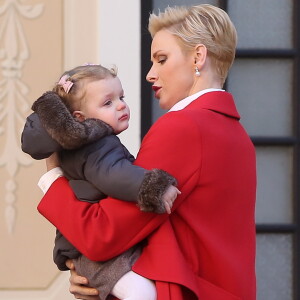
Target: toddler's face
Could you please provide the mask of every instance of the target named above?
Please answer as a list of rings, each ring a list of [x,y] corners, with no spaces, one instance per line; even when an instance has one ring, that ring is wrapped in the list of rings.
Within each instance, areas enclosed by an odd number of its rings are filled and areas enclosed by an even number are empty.
[[[89,82],[86,85],[86,93],[82,105],[82,112],[85,118],[94,118],[99,119],[109,124],[114,130],[115,134],[118,134],[127,129],[129,125],[130,113],[129,107],[127,105],[124,100],[124,92],[120,81],[118,77],[108,77],[108,78],[100,80]]]

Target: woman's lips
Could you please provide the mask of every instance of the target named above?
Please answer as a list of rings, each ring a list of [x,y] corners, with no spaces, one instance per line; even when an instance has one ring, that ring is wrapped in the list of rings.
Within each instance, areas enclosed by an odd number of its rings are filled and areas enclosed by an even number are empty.
[[[158,98],[159,98],[159,93],[161,89],[162,88],[158,86],[154,86],[153,84],[152,88],[155,93],[155,97]]]

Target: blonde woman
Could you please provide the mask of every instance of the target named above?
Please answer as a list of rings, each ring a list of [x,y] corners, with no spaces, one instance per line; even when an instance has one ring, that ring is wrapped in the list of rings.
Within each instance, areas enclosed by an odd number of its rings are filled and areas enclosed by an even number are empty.
[[[197,6],[168,8],[157,15],[151,14],[149,21],[149,29],[152,36],[151,54],[152,66],[147,76],[161,107],[169,111],[151,127],[143,141],[135,163],[147,169],[157,167],[166,170],[176,178],[181,195],[175,200],[171,215],[146,215],[133,205],[126,206],[121,202],[114,199],[103,199],[99,205],[83,204],[70,195],[68,184],[64,178],[57,179],[39,205],[39,211],[58,227],[62,228],[70,241],[77,239],[80,232],[80,251],[92,259],[101,260],[116,255],[144,239],[146,243],[141,256],[133,266],[133,271],[155,281],[158,299],[163,300],[255,300],[255,226],[254,217],[256,186],[255,151],[252,142],[239,121],[240,117],[236,109],[232,95],[221,89],[234,59],[237,39],[234,26],[225,11],[210,5]],[[97,299],[96,290],[78,284],[88,282],[73,270],[71,278],[71,291],[77,299]],[[95,230],[86,235],[82,228],[87,225]],[[88,219],[82,212],[86,211],[94,217]],[[81,222],[69,221],[75,215]],[[50,168],[58,163],[50,159]],[[63,198],[66,204],[63,210],[60,204]]]

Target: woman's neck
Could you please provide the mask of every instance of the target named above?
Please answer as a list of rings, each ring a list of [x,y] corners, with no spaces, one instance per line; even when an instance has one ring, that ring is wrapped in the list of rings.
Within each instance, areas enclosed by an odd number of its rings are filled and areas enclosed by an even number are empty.
[[[194,79],[194,83],[192,88],[190,92],[190,96],[191,95],[198,92],[202,90],[213,88],[218,89],[222,89],[223,85],[223,83],[216,71],[209,58],[208,56],[205,63],[205,65],[201,68],[200,72],[200,76],[199,77],[195,76]]]
[[[190,91],[189,95],[192,95],[200,91],[207,89],[213,88],[218,89],[222,89],[222,85],[220,80],[212,79],[214,78],[208,79],[200,78],[201,76],[200,74],[200,77],[196,79],[194,84],[191,90]]]

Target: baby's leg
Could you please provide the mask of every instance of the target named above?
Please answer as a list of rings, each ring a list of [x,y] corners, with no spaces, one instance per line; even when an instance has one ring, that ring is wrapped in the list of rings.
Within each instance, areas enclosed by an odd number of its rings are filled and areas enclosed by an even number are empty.
[[[156,289],[154,282],[132,271],[130,271],[120,278],[112,289],[111,294],[119,299],[126,300],[157,300]]]

